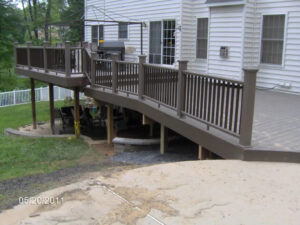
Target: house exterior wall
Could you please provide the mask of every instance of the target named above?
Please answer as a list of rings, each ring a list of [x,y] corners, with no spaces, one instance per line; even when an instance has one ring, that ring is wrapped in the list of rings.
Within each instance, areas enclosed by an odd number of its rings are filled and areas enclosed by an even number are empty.
[[[181,23],[181,0],[170,0],[166,1],[162,0],[128,0],[124,1],[112,0],[85,0],[85,18],[88,19],[129,21],[134,22],[132,21],[145,22],[147,26],[143,28],[143,53],[148,55],[149,49],[149,33],[150,21],[176,20],[176,26]],[[137,60],[137,56],[140,55],[140,25],[130,25],[128,28],[128,39],[124,40],[126,49],[128,54],[124,55],[126,60],[135,61]],[[118,26],[106,26],[104,29],[104,40],[118,40]],[[180,34],[182,33],[177,30],[175,34],[176,37],[175,62],[180,58]],[[86,27],[85,41],[91,41],[91,28]]]
[[[188,69],[205,74],[223,76],[227,78],[243,79],[243,67],[259,67],[257,83],[258,87],[275,88],[285,91],[296,92],[300,92],[300,1],[296,0],[248,0],[240,1],[245,4],[236,5],[218,6],[210,7],[206,4],[206,0],[172,0],[168,1],[158,0],[146,0],[142,1],[136,0],[121,1],[111,0],[86,0],[86,19],[108,19],[136,21],[146,21],[147,27],[143,29],[144,35],[143,37],[144,53],[148,55],[149,45],[149,21],[161,21],[165,19],[176,19],[176,39],[175,62],[179,59],[189,60]],[[286,16],[284,48],[282,65],[264,65],[260,63],[261,36],[262,24],[262,16],[266,14],[285,14]],[[196,44],[197,18],[208,18],[208,55],[206,59],[196,59]],[[126,55],[127,60],[135,60],[140,53],[140,36],[139,25],[134,26],[129,26],[129,38],[125,42],[126,47],[132,47],[136,50],[131,54]],[[115,27],[105,27],[104,36],[105,40],[117,40],[118,26]],[[229,50],[229,54],[228,58],[223,58],[219,56],[220,46],[226,46]],[[86,40],[91,41],[90,30],[88,27],[86,33]],[[279,84],[290,83],[292,88],[279,87]]]

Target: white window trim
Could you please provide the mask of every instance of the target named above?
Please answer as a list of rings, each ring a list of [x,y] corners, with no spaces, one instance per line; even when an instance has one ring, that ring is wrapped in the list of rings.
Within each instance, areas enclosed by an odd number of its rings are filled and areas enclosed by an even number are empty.
[[[148,22],[148,53],[147,62],[149,63],[150,56],[149,58],[150,52],[150,35],[151,37],[150,30],[150,23],[153,22],[161,22],[161,57],[160,64],[158,65],[162,65],[173,68],[174,67],[176,66],[177,58],[176,56],[178,40],[177,31],[178,20],[174,18],[166,18],[162,19],[158,19],[150,20]],[[171,64],[163,64],[163,22],[166,21],[171,21],[169,20],[174,20],[175,22],[175,40],[174,63],[170,65]]]
[[[286,51],[287,35],[288,17],[288,13],[286,12],[280,12],[276,11],[274,12],[266,13],[262,13],[261,16],[261,20],[260,25],[261,23],[260,32],[260,39],[259,64],[259,68],[268,68],[272,69],[276,68],[281,69],[285,67],[285,57]],[[263,63],[261,62],[262,52],[262,45],[263,27],[263,17],[270,15],[283,15],[285,16],[284,31],[283,45],[282,54],[282,61],[280,65],[278,64]]]
[[[210,27],[210,18],[208,17],[196,17],[196,24],[195,41],[195,50],[194,55],[195,61],[196,63],[200,63],[204,64],[207,63],[209,55],[208,54],[209,39]],[[207,33],[208,31],[207,40],[207,58],[205,59],[201,58],[197,58],[197,33],[198,23],[198,19],[208,19],[208,29]]]

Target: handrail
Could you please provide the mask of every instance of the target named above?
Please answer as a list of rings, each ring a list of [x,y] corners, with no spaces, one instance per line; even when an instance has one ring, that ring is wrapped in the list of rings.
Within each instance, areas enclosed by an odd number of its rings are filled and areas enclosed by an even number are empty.
[[[187,70],[187,61],[178,61],[180,67],[172,68],[167,66],[157,65],[146,63],[146,56],[139,56],[139,62],[134,62],[120,61],[116,55],[113,55],[111,59],[98,59],[95,53],[86,47],[71,47],[68,41],[64,47],[53,47],[46,45],[43,47],[33,46],[29,43],[27,47],[15,46],[16,66],[20,65],[24,66],[44,69],[47,74],[48,70],[67,74],[83,73],[88,79],[92,86],[98,86],[104,89],[111,89],[113,94],[120,92],[138,96],[139,100],[148,99],[156,103],[170,108],[176,111],[179,118],[183,116],[192,118],[206,124],[208,128],[213,127],[233,136],[240,138],[240,144],[248,146],[251,142],[254,103],[255,83],[257,70],[249,69],[244,69],[244,81],[197,73],[192,71]]]

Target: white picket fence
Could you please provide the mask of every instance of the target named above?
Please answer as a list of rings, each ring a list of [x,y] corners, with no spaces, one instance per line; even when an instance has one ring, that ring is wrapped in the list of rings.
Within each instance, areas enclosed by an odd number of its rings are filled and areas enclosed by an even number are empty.
[[[16,90],[8,92],[0,92],[0,107],[22,104],[30,103],[31,101],[31,92],[30,88],[25,90]],[[54,86],[54,100],[63,100],[67,97],[72,97],[73,99],[73,91],[68,89],[63,88],[56,86]],[[36,101],[48,101],[49,99],[49,87],[43,87],[39,88],[35,88],[35,95]],[[84,94],[80,92],[80,98],[84,98]]]

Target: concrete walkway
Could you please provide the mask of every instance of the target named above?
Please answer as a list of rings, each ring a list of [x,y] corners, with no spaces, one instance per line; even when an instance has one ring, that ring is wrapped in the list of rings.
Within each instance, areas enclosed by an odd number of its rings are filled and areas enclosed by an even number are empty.
[[[300,220],[300,165],[291,163],[250,162],[226,160],[208,161],[195,161],[165,164],[141,168],[110,174],[96,174],[93,178],[43,193],[37,198],[33,198],[31,202],[16,207],[0,214],[0,223],[7,225],[39,225],[43,224],[52,225],[109,225],[135,224],[144,225],[148,224],[197,225],[248,225],[257,224],[261,225],[278,224],[298,225]],[[53,197],[53,204],[41,204],[50,197]],[[35,202],[38,198],[42,202]]]
[[[268,150],[300,152],[300,95],[287,94],[273,91],[269,91],[257,90],[256,95],[254,125],[252,143],[254,149]]]

